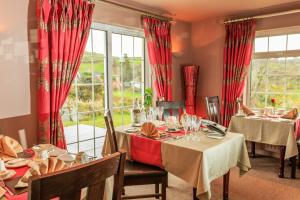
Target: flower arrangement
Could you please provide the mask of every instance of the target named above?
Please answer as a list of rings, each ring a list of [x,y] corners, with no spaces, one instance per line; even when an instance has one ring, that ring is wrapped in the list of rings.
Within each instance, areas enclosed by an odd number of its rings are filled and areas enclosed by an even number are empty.
[[[271,98],[271,104],[274,108],[276,105],[276,99],[275,98]]]

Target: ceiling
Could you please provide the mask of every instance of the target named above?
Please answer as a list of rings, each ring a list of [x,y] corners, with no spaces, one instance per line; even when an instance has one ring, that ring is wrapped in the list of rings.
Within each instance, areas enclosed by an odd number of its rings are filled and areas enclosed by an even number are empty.
[[[119,2],[145,7],[163,11],[161,13],[166,15],[166,14],[180,20],[192,22],[215,17],[226,17],[235,15],[246,16],[255,13],[255,14],[263,12],[281,11],[289,9],[295,9],[296,4],[300,9],[300,1],[290,0],[123,0]]]

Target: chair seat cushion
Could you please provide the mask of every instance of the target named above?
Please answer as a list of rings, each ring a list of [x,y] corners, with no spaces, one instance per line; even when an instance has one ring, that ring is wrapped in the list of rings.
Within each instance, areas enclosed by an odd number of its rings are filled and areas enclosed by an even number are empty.
[[[127,159],[125,166],[124,176],[126,177],[131,176],[159,176],[166,175],[167,173],[165,170],[158,167],[145,164],[139,163],[140,162],[128,161]]]

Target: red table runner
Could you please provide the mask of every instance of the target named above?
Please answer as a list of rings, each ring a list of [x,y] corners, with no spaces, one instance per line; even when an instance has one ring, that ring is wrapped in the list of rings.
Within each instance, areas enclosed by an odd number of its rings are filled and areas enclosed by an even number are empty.
[[[161,142],[166,139],[162,139],[158,140],[136,135],[138,134],[131,134],[130,137],[130,153],[131,159],[138,162],[155,166],[162,168],[163,168],[162,164],[161,147]],[[172,133],[167,133],[173,136],[179,135],[183,135],[184,131],[180,130],[180,131]],[[166,129],[165,127],[160,127],[162,128],[158,128],[158,130],[162,131]]]

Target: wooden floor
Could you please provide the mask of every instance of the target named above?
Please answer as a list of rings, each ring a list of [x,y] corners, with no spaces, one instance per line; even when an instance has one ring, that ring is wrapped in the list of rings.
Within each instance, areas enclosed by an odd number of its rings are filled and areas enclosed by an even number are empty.
[[[237,168],[232,170],[230,180],[230,184],[229,199],[232,200],[300,200],[300,170],[297,170],[297,179],[293,179],[287,178],[281,179],[277,177],[279,163],[278,159],[262,157],[259,157],[255,159],[251,159],[252,170],[240,178],[239,175],[239,171]],[[183,181],[174,176],[170,175],[169,178],[169,187],[167,190],[167,200],[192,200],[192,188],[190,187]],[[212,200],[222,200],[222,179],[218,179],[212,182]],[[140,187],[129,188],[131,187],[126,188],[126,192],[130,194],[143,193],[154,189],[154,187],[144,186],[138,186]],[[290,168],[286,161],[286,176],[290,176]]]

